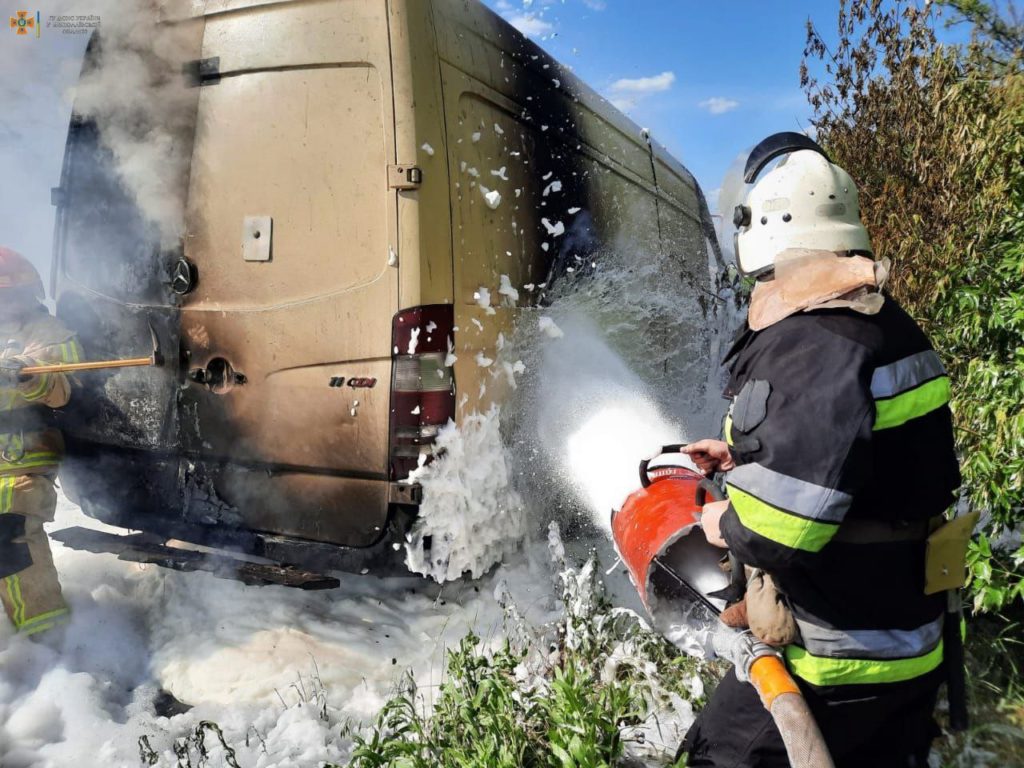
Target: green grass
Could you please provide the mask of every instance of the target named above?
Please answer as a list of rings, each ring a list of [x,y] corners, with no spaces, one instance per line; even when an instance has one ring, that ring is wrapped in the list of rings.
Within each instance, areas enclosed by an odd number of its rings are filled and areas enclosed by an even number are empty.
[[[1024,766],[1024,685],[1021,674],[1024,669],[1024,635],[1021,616],[986,616],[975,619],[970,626],[966,648],[970,712],[970,727],[966,733],[953,735],[947,733],[936,742],[935,749],[944,768],[965,768],[977,766],[1007,767]]]

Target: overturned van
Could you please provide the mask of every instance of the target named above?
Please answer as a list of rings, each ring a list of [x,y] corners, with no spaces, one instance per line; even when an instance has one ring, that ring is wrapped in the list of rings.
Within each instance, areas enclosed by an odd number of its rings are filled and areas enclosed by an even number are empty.
[[[69,453],[61,478],[68,496],[96,519],[163,537],[230,547],[294,562],[380,547],[419,500],[416,485],[404,482],[443,425],[485,407],[498,388],[483,386],[476,353],[491,354],[518,314],[543,301],[543,287],[612,238],[642,237],[676,258],[671,280],[697,295],[712,287],[706,245],[713,237],[706,204],[692,176],[638,128],[548,55],[475,0],[209,0],[190,18],[169,19],[194,46],[174,75],[188,82],[191,154],[182,178],[186,228],[179,243],[158,242],[125,185],[100,120],[74,113],[60,186],[51,286],[60,316],[77,330],[90,360],[149,354],[152,328],[165,368],[82,374],[75,407],[62,416]],[[103,39],[92,40],[82,74],[103,63]]]

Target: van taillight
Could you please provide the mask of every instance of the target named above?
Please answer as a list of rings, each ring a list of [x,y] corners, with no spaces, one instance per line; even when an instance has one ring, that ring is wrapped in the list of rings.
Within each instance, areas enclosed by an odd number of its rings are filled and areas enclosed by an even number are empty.
[[[455,384],[451,367],[445,365],[447,357],[454,344],[453,331],[453,306],[441,304],[416,307],[399,312],[393,319],[392,348],[393,356],[390,431],[391,461],[390,470],[391,480],[404,480],[419,463],[419,458],[435,440],[439,431],[455,414]]]

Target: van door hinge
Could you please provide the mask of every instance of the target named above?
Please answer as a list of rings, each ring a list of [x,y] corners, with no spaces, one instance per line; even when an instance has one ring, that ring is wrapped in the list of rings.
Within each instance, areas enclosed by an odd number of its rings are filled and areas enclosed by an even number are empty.
[[[421,168],[410,165],[388,165],[388,183],[389,189],[406,190],[413,190],[417,189],[421,186],[423,178],[423,173]]]

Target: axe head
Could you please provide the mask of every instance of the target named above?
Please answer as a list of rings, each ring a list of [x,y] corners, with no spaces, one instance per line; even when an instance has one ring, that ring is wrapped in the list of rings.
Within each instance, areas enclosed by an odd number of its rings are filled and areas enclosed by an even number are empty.
[[[151,364],[156,367],[161,367],[164,365],[165,361],[164,357],[160,350],[159,342],[159,338],[151,321],[147,324],[151,335],[152,348],[151,357]]]

